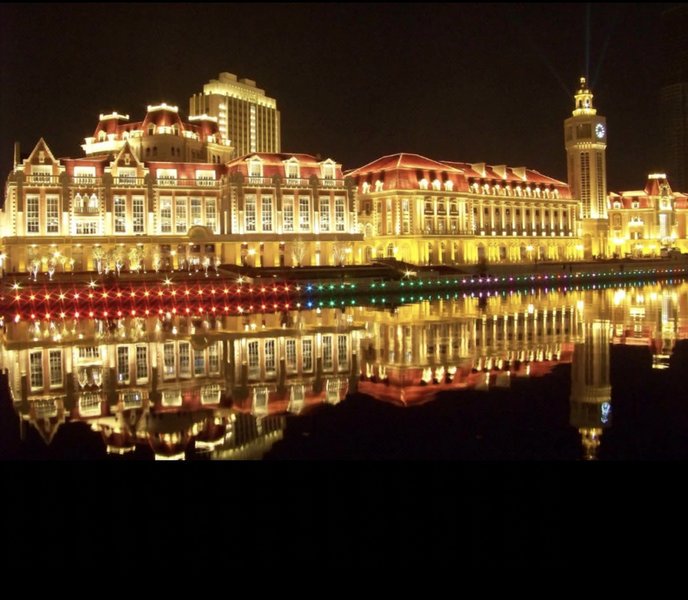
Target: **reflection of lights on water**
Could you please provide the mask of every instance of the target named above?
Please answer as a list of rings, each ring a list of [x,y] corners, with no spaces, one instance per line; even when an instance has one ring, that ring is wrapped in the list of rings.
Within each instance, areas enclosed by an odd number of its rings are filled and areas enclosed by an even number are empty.
[[[601,422],[604,423],[608,423],[610,414],[611,412],[611,404],[608,402],[604,402],[601,406]]]

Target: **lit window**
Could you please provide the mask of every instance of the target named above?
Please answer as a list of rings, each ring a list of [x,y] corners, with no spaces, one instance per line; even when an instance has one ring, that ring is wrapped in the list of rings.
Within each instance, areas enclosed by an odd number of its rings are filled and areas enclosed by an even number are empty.
[[[420,189],[427,190],[428,188],[428,181],[424,178],[419,181],[419,185]]]
[[[383,183],[381,180],[377,180],[375,183],[375,191],[378,192],[383,190]]]

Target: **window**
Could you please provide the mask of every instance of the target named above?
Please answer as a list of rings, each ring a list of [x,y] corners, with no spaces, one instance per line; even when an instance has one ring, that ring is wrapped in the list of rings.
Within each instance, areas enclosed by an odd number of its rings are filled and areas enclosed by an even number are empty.
[[[62,350],[60,349],[49,350],[49,362],[50,382],[50,386],[61,386],[63,383],[62,360]]]
[[[323,180],[334,180],[334,164],[327,162],[322,165],[322,176]],[[328,181],[325,181],[325,185],[327,185]]]
[[[126,346],[119,346],[117,349],[117,383],[129,383],[129,348]]]
[[[346,335],[338,335],[337,340],[337,356],[338,366],[340,370],[347,368],[348,364],[348,339]]]
[[[48,196],[46,199],[46,229],[48,233],[59,233],[59,219],[58,204],[59,198],[56,196]]]
[[[310,231],[310,198],[307,196],[299,196],[299,231]]]
[[[162,197],[160,205],[160,229],[161,233],[171,233],[172,229],[172,201],[170,197]]]
[[[163,360],[164,370],[163,372],[165,377],[174,376],[175,372],[175,347],[174,343],[165,343],[163,349]]]
[[[83,347],[77,347],[77,354],[79,359],[99,359],[100,357],[99,349],[93,346]]]
[[[114,229],[115,233],[126,233],[126,198],[121,196],[114,196]]]
[[[31,352],[29,356],[30,368],[30,384],[32,389],[43,388],[43,375],[42,352],[40,349],[39,351]]]
[[[74,182],[80,185],[93,185],[95,181],[96,172],[95,167],[85,166],[75,166],[74,169]]]
[[[262,177],[262,161],[258,158],[254,158],[249,161],[248,170],[249,174],[249,178],[258,178]]]
[[[259,370],[260,366],[259,359],[259,350],[258,341],[252,341],[247,344],[248,356],[248,367],[249,373],[256,374]]]
[[[410,234],[410,203],[408,199],[402,199],[401,203],[402,221],[402,234]]]
[[[194,350],[194,376],[205,375],[205,356],[203,350]]]
[[[332,335],[324,335],[322,338],[322,358],[323,370],[332,370],[333,366],[333,344]]]
[[[265,369],[266,373],[270,374],[275,372],[275,340],[267,340],[264,342],[265,362]]]
[[[428,181],[424,178],[419,181],[419,185],[420,189],[425,190],[429,189],[428,188]]]
[[[312,352],[313,348],[313,343],[312,339],[302,339],[302,372],[311,372],[313,369],[313,356]]]
[[[286,173],[286,177],[289,179],[294,179],[299,177],[299,166],[298,161],[295,160],[285,163]]]
[[[296,339],[287,339],[285,343],[285,347],[286,359],[285,364],[287,372],[292,373],[296,372],[297,368],[296,349]]]
[[[190,225],[192,226],[203,225],[202,216],[202,202],[201,198],[195,197],[197,198],[191,198],[190,203],[191,212],[190,213]]]
[[[320,197],[320,232],[330,232],[330,201],[329,197],[324,197]]]
[[[338,197],[335,200],[335,231],[340,232],[345,232],[345,203],[344,198]]]
[[[215,186],[215,171],[197,170],[196,173],[196,181],[197,185],[202,186]]]
[[[133,233],[143,233],[145,228],[144,227],[144,201],[143,197],[133,197]]]
[[[187,203],[186,198],[178,197],[176,200],[176,207],[175,224],[177,233],[187,233]]]
[[[39,200],[38,196],[27,196],[27,233],[39,233]]]
[[[255,195],[245,195],[245,231],[250,232],[256,232],[256,199]]]
[[[76,222],[76,235],[90,235],[97,234],[98,230],[98,223],[95,221],[88,221],[84,222]]]
[[[166,186],[173,186],[177,185],[177,169],[157,169],[156,175],[158,184]],[[157,153],[157,148],[153,148],[153,152],[155,156]]]
[[[588,152],[584,152],[580,154],[581,168],[581,188],[580,193],[582,204],[582,215],[585,219],[591,217],[590,202],[590,157]]]
[[[217,225],[216,198],[206,198],[206,225],[211,231],[215,232]]]
[[[209,374],[214,375],[219,374],[220,370],[219,352],[217,343],[209,346],[208,349],[208,366]]]
[[[284,196],[283,201],[283,232],[294,232],[294,201],[293,197]]]
[[[147,350],[147,346],[136,346],[136,376],[137,380],[143,380],[148,379],[148,371]]]
[[[190,368],[190,344],[187,342],[179,342],[179,372],[180,376],[184,376],[188,377],[191,373]]]
[[[273,231],[273,201],[272,196],[262,196],[261,214],[262,226],[262,231],[269,232]]]

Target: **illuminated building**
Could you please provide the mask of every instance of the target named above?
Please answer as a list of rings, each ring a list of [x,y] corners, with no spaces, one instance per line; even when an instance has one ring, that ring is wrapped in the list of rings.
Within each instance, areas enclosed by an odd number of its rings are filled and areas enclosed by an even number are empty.
[[[566,184],[524,167],[491,166],[484,163],[473,164],[432,160],[416,154],[402,153],[380,158],[349,173],[354,181],[358,195],[359,225],[364,235],[361,263],[383,258],[393,258],[418,264],[443,264],[487,262],[526,262],[542,260],[573,260],[581,257],[580,240],[576,236],[578,225],[578,202],[572,197]]]
[[[655,256],[673,247],[688,252],[687,226],[688,206],[688,196],[672,191],[665,174],[649,174],[645,189],[609,194],[610,243],[614,253],[622,257],[626,255],[639,256]]]
[[[580,201],[580,223],[585,257],[598,256],[606,256],[608,249],[608,230],[605,150],[607,138],[606,121],[605,117],[599,115],[593,105],[593,95],[587,87],[586,81],[583,76],[580,80],[580,87],[574,97],[574,111],[564,124],[568,179],[572,196]]]
[[[207,269],[218,264],[281,266],[320,264],[342,264],[353,261],[352,243],[358,239],[354,192],[343,179],[340,165],[330,159],[320,160],[306,154],[278,154],[258,153],[230,160],[232,147],[217,137],[217,123],[205,117],[192,126],[181,121],[176,108],[164,105],[150,106],[144,121],[128,125],[120,115],[102,115],[93,137],[87,138],[83,147],[88,157],[76,159],[57,159],[42,138],[25,161],[16,160],[7,182],[5,202],[0,218],[5,272],[48,271],[105,271],[118,269]]]
[[[279,153],[281,149],[280,132],[280,114],[276,106],[276,100],[266,96],[264,90],[256,88],[256,82],[245,78],[239,79],[234,74],[222,72],[218,79],[214,79],[204,85],[203,92],[194,95],[190,98],[189,113],[194,118],[204,118],[209,115],[217,120],[219,133],[223,140],[230,140],[237,152],[237,156],[258,152]]]

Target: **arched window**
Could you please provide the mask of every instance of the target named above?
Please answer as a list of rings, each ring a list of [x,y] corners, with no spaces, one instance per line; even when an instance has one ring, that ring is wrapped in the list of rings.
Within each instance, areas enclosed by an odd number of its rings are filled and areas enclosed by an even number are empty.
[[[419,185],[420,189],[427,190],[428,188],[428,181],[424,178],[419,181]]]
[[[438,191],[441,190],[441,183],[438,178],[433,181],[432,187],[433,185],[433,189]]]
[[[105,131],[103,131],[101,130],[98,135],[98,140],[101,141],[105,141],[107,136],[106,135]]]
[[[378,192],[383,190],[383,183],[381,180],[377,180],[375,183],[375,191]]]
[[[450,180],[446,180],[444,184],[445,186],[445,190],[448,191],[452,191],[453,189],[453,182]]]
[[[370,189],[370,183],[367,182],[363,182],[362,187],[362,193],[365,194],[369,193]]]
[[[151,135],[155,134],[155,125],[153,124],[149,124],[148,129],[148,134]]]

